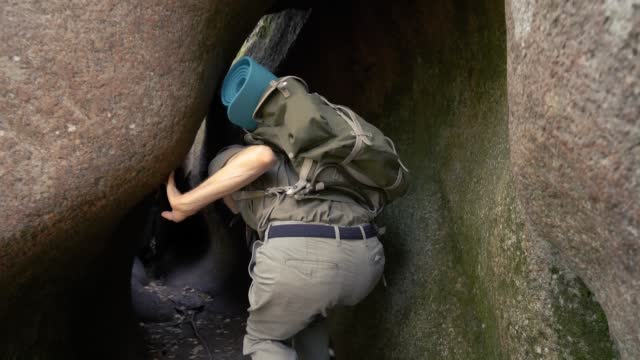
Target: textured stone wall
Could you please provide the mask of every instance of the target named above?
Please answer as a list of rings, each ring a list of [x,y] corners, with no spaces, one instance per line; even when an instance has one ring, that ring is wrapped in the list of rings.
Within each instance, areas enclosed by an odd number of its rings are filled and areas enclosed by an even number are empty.
[[[70,357],[82,354],[82,358],[124,358],[136,355],[120,353],[132,340],[118,341],[132,337],[125,329],[130,320],[128,310],[129,267],[133,246],[130,232],[113,232],[120,217],[147,193],[160,184],[186,153],[221,76],[249,32],[269,5],[270,1],[172,1],[157,3],[130,1],[4,1],[0,2],[0,175],[0,310],[0,359]],[[102,334],[110,326],[114,332]]]
[[[508,1],[508,28],[510,132],[513,172],[527,228],[535,239],[546,240],[558,248],[563,258],[587,284],[603,307],[613,336],[624,358],[640,359],[640,64],[638,57],[640,30],[640,1]]]
[[[357,1],[350,5],[331,3],[315,7],[281,73],[305,77],[312,90],[327,96],[331,101],[347,104],[376,124],[396,142],[403,159],[412,172],[412,187],[409,194],[389,207],[380,222],[388,228],[383,240],[387,253],[386,288],[381,286],[359,307],[338,311],[334,324],[339,359],[609,359],[617,356],[601,306],[571,267],[572,263],[544,238],[533,236],[525,225],[524,208],[529,204],[518,201],[512,169],[507,98],[507,54],[504,4],[500,1],[447,1],[396,3]]]
[[[238,53],[236,58],[247,55],[258,61],[263,66],[271,71],[276,71],[279,64],[283,61],[287,54],[289,49],[297,38],[300,31],[312,10],[287,9],[282,11],[263,16],[257,24],[253,31],[246,40]]]

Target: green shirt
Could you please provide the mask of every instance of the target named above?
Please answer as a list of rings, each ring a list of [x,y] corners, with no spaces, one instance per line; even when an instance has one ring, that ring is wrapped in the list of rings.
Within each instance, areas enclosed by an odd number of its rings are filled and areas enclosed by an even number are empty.
[[[274,221],[295,221],[345,226],[361,225],[371,222],[375,214],[361,206],[350,202],[347,195],[343,195],[345,201],[339,201],[320,199],[303,199],[297,200],[292,197],[283,195],[278,199],[274,194],[245,200],[237,201],[240,213],[246,224],[259,232],[262,237],[268,223]],[[242,189],[244,191],[264,190],[271,187],[294,185],[298,180],[298,175],[286,156],[276,151],[277,163],[256,180]],[[245,147],[240,145],[234,145],[221,150],[209,165],[209,176],[223,167],[230,158]]]

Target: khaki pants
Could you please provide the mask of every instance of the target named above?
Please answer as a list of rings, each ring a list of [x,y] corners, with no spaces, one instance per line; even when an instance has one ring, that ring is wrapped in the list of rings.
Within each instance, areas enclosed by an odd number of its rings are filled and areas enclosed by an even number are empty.
[[[324,318],[328,310],[338,305],[355,305],[367,296],[379,281],[383,271],[385,261],[383,246],[376,237],[365,240],[346,240],[321,238],[287,237],[270,239],[254,244],[250,273],[253,281],[249,290],[250,307],[243,347],[243,354],[251,356],[253,360],[325,360],[329,358],[328,349],[329,336]]]

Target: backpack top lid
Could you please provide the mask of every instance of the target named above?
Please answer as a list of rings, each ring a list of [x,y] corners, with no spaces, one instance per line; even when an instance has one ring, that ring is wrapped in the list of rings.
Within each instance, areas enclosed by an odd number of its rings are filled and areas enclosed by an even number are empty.
[[[276,76],[248,56],[244,56],[234,63],[226,75],[222,85],[221,96],[222,102],[227,108],[227,114],[231,122],[247,130],[252,131],[257,128],[257,124],[252,115],[262,95],[269,84],[272,80],[276,80]]]

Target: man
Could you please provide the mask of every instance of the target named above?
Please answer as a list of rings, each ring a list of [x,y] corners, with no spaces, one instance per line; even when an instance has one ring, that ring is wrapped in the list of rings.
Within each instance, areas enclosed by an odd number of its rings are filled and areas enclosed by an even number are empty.
[[[167,219],[179,222],[220,198],[235,213],[240,213],[248,226],[258,231],[261,241],[254,242],[249,272],[253,280],[249,292],[250,309],[242,352],[256,360],[295,359],[329,359],[329,339],[326,321],[327,311],[338,305],[355,305],[367,296],[381,278],[385,261],[383,248],[376,235],[375,227],[369,224],[372,219],[372,211],[354,202],[315,198],[297,199],[291,196],[264,196],[235,199],[233,195],[241,190],[247,193],[296,184],[299,175],[285,154],[264,145],[231,146],[220,152],[211,163],[209,169],[210,177],[195,189],[183,194],[178,191],[172,174],[168,180],[167,193],[172,210],[161,213]],[[257,99],[249,105],[251,114]]]

